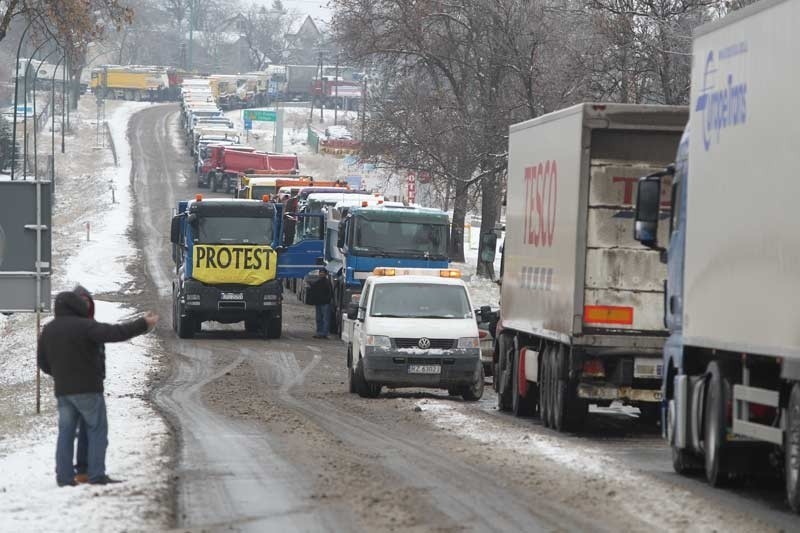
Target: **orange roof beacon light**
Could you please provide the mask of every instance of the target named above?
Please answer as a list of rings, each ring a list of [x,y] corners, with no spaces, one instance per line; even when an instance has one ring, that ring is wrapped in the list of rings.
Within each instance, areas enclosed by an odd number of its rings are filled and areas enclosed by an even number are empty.
[[[396,269],[392,268],[379,267],[374,269],[373,274],[377,276],[395,276],[396,274]]]
[[[368,206],[368,202],[366,201],[362,201],[361,203],[361,207],[366,207]]]
[[[268,194],[264,194],[262,197],[262,201],[266,203],[270,201],[270,195]]]
[[[196,194],[195,197],[195,201],[199,202],[203,200],[203,195],[201,194]]]
[[[461,278],[461,273],[459,270],[453,269],[443,269],[445,270],[440,270],[440,277],[451,278]]]

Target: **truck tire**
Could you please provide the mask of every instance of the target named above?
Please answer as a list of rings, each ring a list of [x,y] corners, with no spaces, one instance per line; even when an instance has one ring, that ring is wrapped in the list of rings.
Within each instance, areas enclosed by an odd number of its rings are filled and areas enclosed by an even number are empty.
[[[539,377],[539,401],[540,419],[545,427],[549,427],[550,413],[551,408],[550,403],[550,381],[549,377],[550,373],[550,356],[551,348],[548,343],[543,350],[541,356],[541,361]]]
[[[553,392],[552,417],[553,427],[560,432],[565,431],[568,425],[568,410],[571,399],[569,391],[564,353],[564,347],[560,345],[553,349],[553,368],[554,372],[553,379]]]
[[[661,407],[660,403],[653,404],[651,403],[639,405],[640,414],[638,419],[640,423],[649,426],[659,426],[661,421]]]
[[[353,363],[352,348],[352,344],[348,344],[347,355],[347,364],[348,384],[348,388],[350,393],[356,393],[356,381],[354,367]]]
[[[670,400],[667,412],[667,439],[670,444],[672,461],[674,471],[680,475],[686,476],[699,473],[702,469],[702,465],[698,458],[688,450],[679,448],[674,445],[675,423],[675,400]]]
[[[481,399],[484,391],[484,387],[485,375],[483,369],[483,365],[479,362],[479,374],[477,380],[471,384],[463,387],[461,393],[462,398],[466,401],[471,402],[477,401]]]
[[[184,312],[183,308],[180,303],[177,303],[177,314],[176,318],[177,324],[177,334],[179,338],[186,339],[190,339],[194,337],[195,331],[195,320],[190,315],[182,316]]]
[[[513,372],[511,380],[511,411],[516,417],[530,416],[533,410],[532,393],[533,393],[529,384],[528,392],[525,397],[520,395],[520,380],[525,378],[520,375],[520,368],[521,360],[519,352],[515,349],[513,359]]]
[[[217,182],[216,175],[215,173],[211,173],[208,178],[209,184],[209,189],[213,192],[217,192]]]
[[[268,339],[280,339],[282,332],[282,315],[275,316],[273,315],[269,315],[264,319],[264,323],[265,337]]]
[[[364,377],[363,364],[363,360],[359,359],[355,372],[356,382],[356,391],[361,398],[377,398],[381,391],[381,385],[369,383]]]
[[[726,440],[727,426],[726,406],[731,396],[730,382],[723,373],[720,366],[716,361],[711,361],[706,369],[707,381],[705,395],[704,422],[703,426],[705,465],[705,472],[708,483],[714,487],[719,487],[725,484],[730,478],[728,455],[725,444]]]
[[[255,334],[259,333],[261,329],[261,325],[258,319],[246,319],[244,322],[245,331],[249,333]]]
[[[800,383],[795,383],[790,392],[787,410],[787,426],[785,434],[785,468],[786,492],[789,505],[795,513],[800,513]]]
[[[509,335],[501,333],[498,340],[497,368],[493,378],[496,383],[497,399],[497,408],[501,411],[509,411],[512,407],[512,389],[510,381],[512,379],[509,356],[509,344],[511,344],[511,339]]]

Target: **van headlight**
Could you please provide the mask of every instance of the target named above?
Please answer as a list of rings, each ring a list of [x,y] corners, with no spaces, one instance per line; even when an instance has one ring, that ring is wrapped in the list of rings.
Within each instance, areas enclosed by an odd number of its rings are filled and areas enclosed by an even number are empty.
[[[460,349],[479,348],[480,346],[480,342],[479,337],[464,337],[458,339],[458,343],[457,347]]]
[[[366,345],[372,347],[385,348],[391,348],[391,342],[389,336],[373,335],[368,335]]]

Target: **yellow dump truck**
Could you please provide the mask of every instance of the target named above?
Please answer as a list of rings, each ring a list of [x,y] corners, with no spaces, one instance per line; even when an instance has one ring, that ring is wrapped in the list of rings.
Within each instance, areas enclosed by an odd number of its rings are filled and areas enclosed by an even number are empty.
[[[146,100],[157,95],[153,93],[168,91],[170,85],[167,70],[162,67],[134,66],[102,66],[92,70],[90,86],[93,92],[107,98],[131,100]]]

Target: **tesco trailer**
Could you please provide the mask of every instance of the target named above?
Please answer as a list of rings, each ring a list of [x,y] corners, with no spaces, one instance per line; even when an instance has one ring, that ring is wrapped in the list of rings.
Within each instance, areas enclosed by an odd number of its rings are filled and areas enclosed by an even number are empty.
[[[501,321],[498,326],[495,372],[499,407],[520,414],[539,411],[546,425],[560,429],[581,425],[589,403],[605,405],[621,400],[640,407],[644,416],[656,421],[661,399],[661,354],[666,335],[663,319],[663,285],[667,274],[659,254],[634,241],[631,224],[638,178],[671,163],[688,115],[685,107],[611,104],[582,104],[510,127],[507,226],[502,273]]]
[[[800,15],[800,0],[788,0],[757,3],[695,32],[690,125],[680,147],[673,172],[648,177],[639,184],[639,203],[636,215],[636,238],[658,250],[668,248],[669,279],[665,309],[670,336],[664,351],[667,418],[665,435],[671,445],[674,467],[680,474],[702,469],[713,486],[736,476],[769,470],[769,465],[779,466],[785,478],[787,498],[793,510],[800,512],[800,260],[800,223],[798,216],[800,153],[800,109],[796,104],[800,72],[794,67],[800,54],[800,35],[796,28]],[[671,217],[660,217],[658,203],[666,179],[674,182]]]

